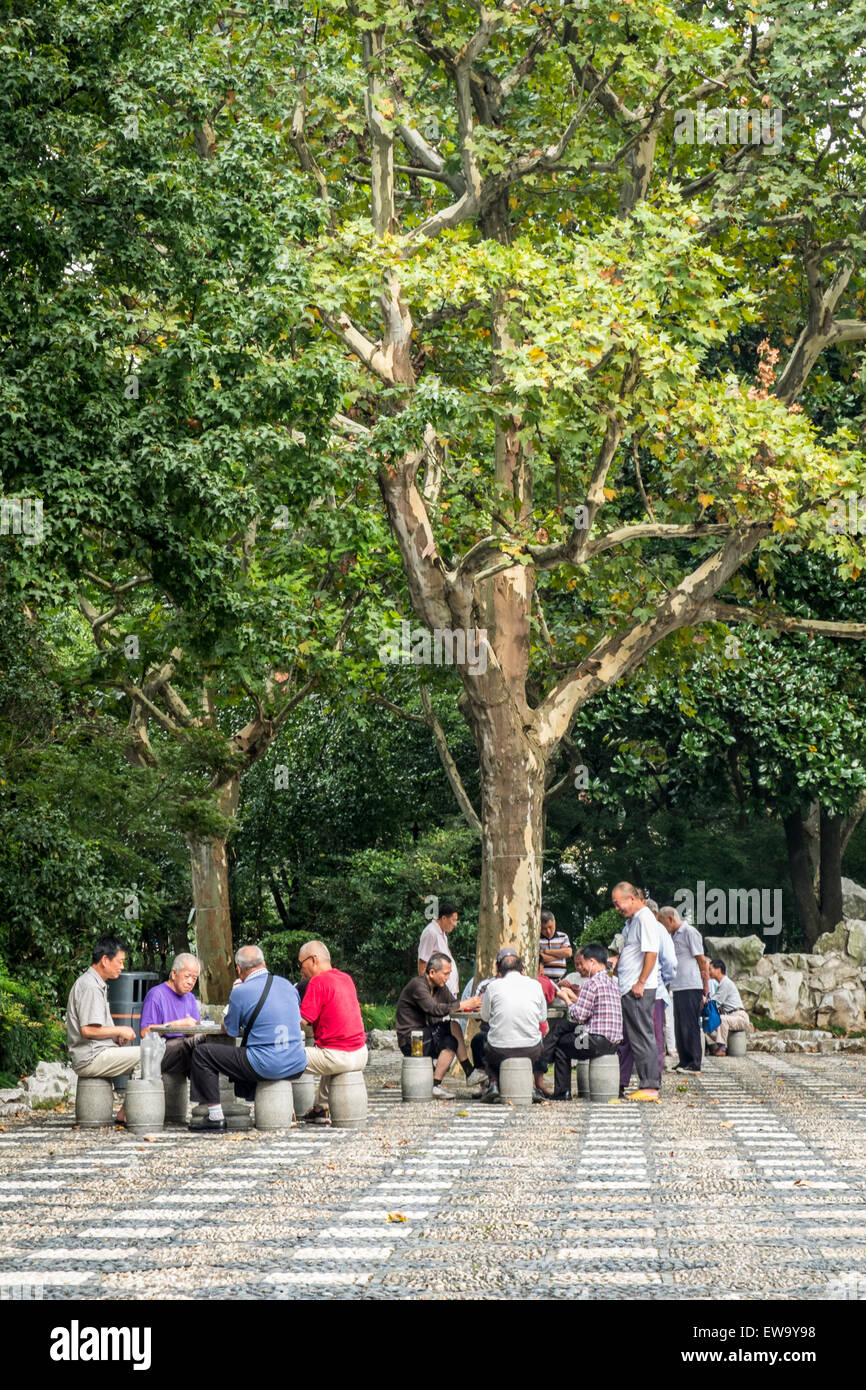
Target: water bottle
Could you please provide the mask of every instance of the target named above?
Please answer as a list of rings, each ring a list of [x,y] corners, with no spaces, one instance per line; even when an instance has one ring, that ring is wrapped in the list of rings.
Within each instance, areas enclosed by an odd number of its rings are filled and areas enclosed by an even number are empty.
[[[160,1035],[148,1032],[142,1040],[140,1052],[140,1063],[142,1080],[153,1081],[161,1079],[161,1065],[166,1046],[165,1041]]]

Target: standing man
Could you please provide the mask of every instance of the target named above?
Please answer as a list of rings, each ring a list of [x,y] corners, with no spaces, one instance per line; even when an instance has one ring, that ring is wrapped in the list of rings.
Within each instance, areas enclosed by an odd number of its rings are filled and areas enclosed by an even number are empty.
[[[552,1099],[563,1101],[572,1099],[570,1085],[572,1059],[585,1060],[616,1053],[623,1040],[621,997],[617,983],[607,972],[607,949],[599,943],[590,943],[581,948],[577,956],[577,970],[585,981],[578,995],[565,984],[559,988],[568,1005],[568,1016],[573,1024],[584,1025],[588,1032],[587,1047],[577,1047],[574,1028],[559,1035],[554,1050],[554,1091]]]
[[[485,1050],[484,1065],[491,1083],[482,1100],[493,1103],[503,1103],[499,1091],[499,1073],[502,1062],[507,1058],[528,1057],[536,1071],[542,1056],[541,1024],[547,1022],[547,1004],[539,981],[525,976],[523,963],[513,947],[504,947],[497,954],[497,978],[490,983],[482,998],[481,1017],[489,1026]]]
[[[714,1045],[710,1050],[716,1056],[727,1056],[727,1040],[729,1032],[749,1031],[749,1018],[737,987],[727,975],[725,963],[720,959],[714,959],[709,962],[709,977],[717,984],[714,999],[720,1014],[720,1026],[709,1035]]]
[[[298,994],[293,984],[284,978],[268,973],[261,949],[256,944],[240,947],[235,956],[238,982],[233,986],[221,1030],[231,1037],[243,1036],[242,1046],[234,1048],[207,1040],[193,1048],[190,1078],[190,1097],[193,1102],[207,1104],[209,1113],[203,1125],[189,1127],[194,1134],[226,1129],[225,1120],[219,1096],[219,1075],[223,1074],[240,1085],[247,1098],[253,1098],[258,1080],[298,1079],[306,1068],[306,1053],[303,1045]]]
[[[438,916],[426,926],[421,935],[418,950],[418,975],[424,975],[429,961],[434,953],[438,952],[447,956],[451,963],[451,968],[448,981],[448,988],[455,999],[459,997],[459,976],[456,964],[449,949],[448,938],[456,927],[459,919],[458,910],[454,904],[446,901],[441,904]]]
[[[67,1042],[71,1064],[77,1076],[87,1078],[98,1077],[110,1079],[131,1073],[139,1063],[140,1049],[124,1045],[135,1040],[135,1031],[132,1027],[114,1024],[107,998],[107,981],[119,978],[123,971],[126,957],[126,944],[120,938],[104,937],[96,941],[92,951],[92,965],[74,983],[68,998],[66,1020]],[[118,1124],[125,1122],[125,1111],[122,1105],[117,1117]]]
[[[482,1002],[478,996],[471,996],[458,1002],[448,987],[451,959],[446,953],[434,952],[429,959],[425,973],[411,979],[397,1000],[395,1024],[399,1047],[404,1056],[411,1056],[411,1035],[414,1030],[423,1033],[422,1055],[434,1057],[435,1062],[433,1095],[438,1099],[451,1100],[454,1096],[442,1084],[457,1051],[457,1040],[452,1032],[450,1015],[452,1011],[474,1012]]]
[[[673,906],[665,906],[660,909],[660,920],[669,933],[675,949],[677,968],[671,987],[674,1005],[674,1025],[679,1062],[674,1069],[699,1074],[702,1066],[700,1014],[704,1003],[709,996],[709,973],[701,936],[696,929],[684,921]]]
[[[646,907],[631,882],[618,883],[612,893],[613,906],[625,920],[623,943],[618,962],[618,975],[625,1041],[629,1044],[638,1073],[639,1089],[630,1097],[637,1101],[658,1101],[661,1078],[653,1019],[655,996],[659,978],[658,961],[661,928],[653,913]]]
[[[361,1071],[367,1066],[368,1054],[366,1036],[354,982],[348,974],[333,968],[328,948],[321,941],[309,941],[300,948],[298,960],[302,975],[307,984],[301,1006],[301,1018],[313,1026],[315,1046],[306,1050],[306,1070],[320,1077],[315,1105],[304,1118],[311,1123],[327,1123],[329,1107],[329,1076],[345,1072]]]
[[[540,967],[549,980],[558,985],[567,972],[567,961],[572,955],[572,949],[567,934],[557,930],[554,914],[545,909],[541,913],[540,924],[540,948],[539,955]]]

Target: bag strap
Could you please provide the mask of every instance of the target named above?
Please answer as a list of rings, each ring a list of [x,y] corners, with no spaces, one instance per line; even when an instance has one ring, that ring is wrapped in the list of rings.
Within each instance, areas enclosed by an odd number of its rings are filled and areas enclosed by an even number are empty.
[[[244,1048],[247,1046],[249,1036],[270,991],[274,977],[269,971],[265,985],[248,1022],[245,1027],[241,1044]]]

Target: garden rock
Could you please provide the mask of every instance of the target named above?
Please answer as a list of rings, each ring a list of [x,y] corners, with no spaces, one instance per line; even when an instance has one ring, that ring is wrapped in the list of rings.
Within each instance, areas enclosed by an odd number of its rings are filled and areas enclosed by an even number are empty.
[[[847,955],[860,966],[866,966],[866,920],[852,920],[847,923],[849,930],[847,946]]]
[[[758,936],[752,935],[745,937],[705,937],[704,941],[706,957],[719,957],[725,962],[726,968],[732,975],[737,971],[747,971],[756,966],[764,954],[765,944]]]
[[[74,1098],[77,1082],[76,1074],[69,1066],[61,1062],[40,1061],[34,1073],[24,1079],[22,1083],[28,1103],[31,1107],[49,1104],[59,1104],[65,1100]]]
[[[27,1099],[25,1091],[22,1087],[0,1089],[0,1116],[15,1115],[20,1113],[27,1108]]]
[[[843,877],[841,881],[843,904],[843,917],[847,919],[862,920],[866,919],[866,889],[857,884],[853,880]]]
[[[371,1049],[389,1050],[398,1051],[398,1046],[396,1031],[392,1030],[372,1029],[368,1035],[368,1047]]]

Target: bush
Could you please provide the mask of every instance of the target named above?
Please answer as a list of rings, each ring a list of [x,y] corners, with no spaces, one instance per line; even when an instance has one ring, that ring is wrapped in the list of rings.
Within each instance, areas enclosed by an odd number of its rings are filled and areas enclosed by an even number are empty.
[[[40,1060],[66,1060],[65,1028],[41,992],[34,986],[20,984],[10,979],[0,966],[0,1074],[7,1078],[12,1077],[12,1086],[22,1076],[32,1073]]]
[[[592,920],[585,928],[576,944],[576,949],[592,942],[597,942],[607,947],[615,935],[623,930],[624,919],[613,907],[606,910]]]
[[[393,1030],[395,1026],[395,1019],[396,1011],[394,1007],[388,1005],[370,1004],[361,1004],[361,1012],[365,1030],[369,1032],[374,1029],[387,1030]]]

